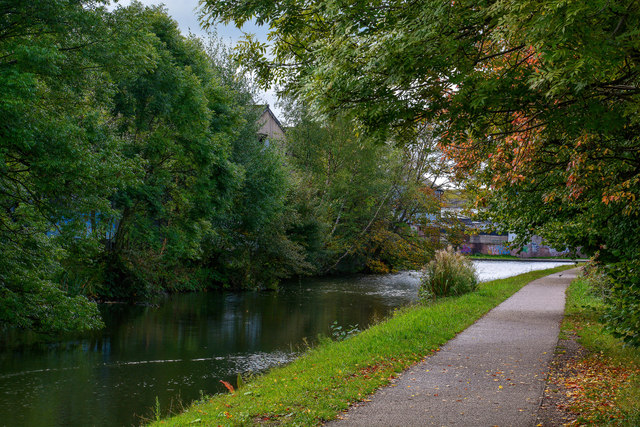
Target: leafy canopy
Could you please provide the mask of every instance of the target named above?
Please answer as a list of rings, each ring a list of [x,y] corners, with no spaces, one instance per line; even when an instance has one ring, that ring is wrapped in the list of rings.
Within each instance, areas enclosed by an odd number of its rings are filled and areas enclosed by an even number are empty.
[[[86,241],[85,215],[92,211],[112,213],[108,198],[120,183],[133,178],[135,167],[118,153],[121,141],[111,133],[108,116],[114,76],[122,73],[140,58],[133,54],[118,62],[113,60],[122,49],[134,50],[131,34],[118,31],[99,2],[58,0],[25,2],[14,0],[2,0],[0,10],[0,119],[3,124],[0,128],[0,245],[2,256],[0,267],[0,326],[15,325],[45,332],[92,328],[101,325],[96,307],[81,296],[70,296],[54,280],[61,270],[61,260],[65,258],[68,241]],[[135,48],[145,47],[142,39]]]
[[[270,48],[250,38],[241,45],[238,54],[266,85],[276,82],[287,92],[309,99],[316,114],[327,115],[346,110],[383,138],[394,129],[416,127],[426,121],[436,125],[441,144],[465,174],[478,179],[491,212],[508,230],[518,232],[523,239],[537,231],[557,245],[582,246],[587,253],[599,251],[602,257],[613,260],[637,256],[640,242],[638,230],[639,165],[638,98],[640,5],[633,0],[580,2],[560,0],[528,1],[512,0],[456,1],[428,0],[423,2],[346,0],[309,2],[295,1],[203,1],[203,21],[243,22],[250,19],[270,26]]]
[[[309,100],[318,116],[347,111],[384,140],[392,130],[421,126],[425,122],[434,124],[443,150],[456,162],[460,174],[472,180],[488,217],[508,231],[517,232],[521,244],[536,232],[558,248],[578,248],[604,262],[615,264],[610,269],[612,291],[607,318],[611,329],[634,345],[638,345],[637,260],[640,255],[640,69],[640,3],[635,0],[504,0],[346,1],[202,1],[203,19],[242,22],[252,19],[269,25],[272,49],[250,38],[240,47],[239,55],[266,85],[277,82],[289,93]]]

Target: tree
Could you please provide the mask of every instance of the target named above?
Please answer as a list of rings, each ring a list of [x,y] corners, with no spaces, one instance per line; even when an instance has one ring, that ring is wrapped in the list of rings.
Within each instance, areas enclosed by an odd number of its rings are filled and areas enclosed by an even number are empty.
[[[631,257],[638,250],[637,237],[630,247],[604,228],[611,220],[619,224],[636,221],[638,189],[638,54],[639,5],[634,1],[571,3],[549,0],[542,3],[530,1],[426,1],[421,3],[348,1],[344,2],[204,2],[203,19],[243,22],[251,18],[271,26],[271,57],[265,46],[249,38],[238,53],[267,85],[276,80],[289,92],[309,98],[316,112],[324,115],[347,110],[369,128],[384,134],[392,129],[415,126],[425,121],[437,124],[442,144],[463,170],[482,173],[482,183],[498,190],[490,205],[508,225],[524,237],[535,231],[556,235],[563,223],[572,230],[562,232],[555,242],[582,246],[589,252],[599,249],[602,256]],[[584,230],[575,239],[572,234],[577,228]],[[513,197],[515,193],[532,197]]]
[[[629,263],[640,255],[640,155],[640,66],[640,4],[632,0],[575,2],[519,0],[451,1],[431,0],[415,3],[398,1],[366,2],[360,0],[305,2],[296,0],[284,2],[204,1],[203,19],[243,22],[251,18],[271,26],[271,56],[265,46],[250,38],[242,47],[239,54],[266,84],[277,80],[287,92],[298,94],[311,101],[317,114],[326,115],[345,110],[382,136],[394,129],[410,128],[425,122],[437,125],[442,147],[456,162],[461,173],[475,178],[482,196],[479,201],[506,230],[517,232],[522,242],[535,232],[544,236],[556,247],[581,247],[583,252],[597,255],[601,261]]]
[[[150,41],[148,67],[118,80],[111,114],[115,117],[116,133],[126,142],[122,153],[141,167],[142,173],[139,180],[123,188],[112,197],[113,205],[119,212],[113,237],[108,241],[105,262],[106,280],[100,293],[107,298],[143,299],[162,289],[176,289],[202,287],[194,281],[202,255],[201,243],[218,217],[226,213],[240,179],[240,173],[229,158],[231,153],[230,128],[237,121],[229,107],[231,95],[222,87],[200,42],[195,38],[188,39],[181,35],[176,24],[161,7],[144,7],[137,2],[128,7],[116,9],[113,14],[126,16],[138,24],[145,38]]]
[[[205,48],[214,73],[222,91],[226,94],[225,108],[231,124],[227,130],[230,150],[229,159],[237,172],[238,179],[224,214],[211,219],[212,226],[209,233],[204,236],[202,246],[201,274],[208,277],[209,285],[237,289],[276,289],[281,280],[295,275],[308,274],[312,268],[305,259],[305,248],[290,238],[289,230],[295,219],[295,213],[288,202],[293,190],[289,169],[275,141],[261,140],[258,135],[258,119],[264,108],[255,103],[255,89],[251,82],[238,72],[238,65],[231,56],[229,49],[214,34],[210,34]]]
[[[469,124],[465,129],[463,122],[451,128],[448,146],[462,168],[468,171],[481,171],[480,181],[494,190],[490,203],[493,216],[508,229],[519,232],[523,240],[537,231],[558,247],[582,248],[584,253],[599,254],[600,260],[613,261],[632,259],[638,255],[640,236],[633,225],[638,223],[638,206],[635,202],[638,189],[638,138],[637,41],[634,35],[638,28],[639,9],[633,2],[576,4],[566,5],[549,2],[544,14],[534,12],[540,6],[528,1],[517,5],[500,3],[501,7],[513,6],[514,10],[501,18],[498,36],[501,43],[499,54],[481,69],[482,74],[468,85],[467,94],[452,104],[456,113],[469,112]],[[472,93],[477,90],[487,93],[480,97]]]
[[[386,272],[402,268],[415,268],[422,265],[433,251],[431,242],[420,239],[412,227],[425,222],[426,216],[438,211],[438,202],[428,180],[430,163],[415,162],[429,157],[433,142],[427,138],[420,140],[416,138],[403,149],[396,148],[391,144],[379,144],[362,133],[351,121],[344,117],[322,122],[314,121],[300,103],[291,103],[289,107],[289,119],[293,124],[287,133],[285,150],[296,177],[298,195],[294,201],[300,214],[296,229],[297,239],[309,249],[308,257],[318,272],[363,271]]]
[[[237,179],[234,166],[228,161],[229,147],[228,134],[235,120],[226,108],[228,94],[221,89],[199,42],[181,37],[176,26],[161,8],[144,8],[138,3],[109,12],[96,1],[62,1],[24,2],[6,0],[0,9],[0,117],[4,124],[0,129],[0,246],[4,261],[0,265],[0,321],[3,327],[21,327],[43,332],[90,329],[101,326],[97,307],[84,296],[121,297],[145,293],[153,273],[159,285],[174,284],[191,272],[190,262],[198,259],[201,240],[215,217],[225,211]],[[105,277],[113,283],[104,285]]]
[[[110,75],[128,67],[139,57],[134,54],[115,64],[111,60],[134,41],[109,25],[105,10],[95,2],[57,0],[28,2],[3,0],[0,7],[0,117],[3,124],[0,128],[0,249],[3,258],[0,267],[0,322],[3,327],[19,326],[43,332],[57,332],[72,329],[89,329],[101,325],[96,306],[81,296],[75,296],[56,282],[71,242],[91,242],[95,236],[87,232],[86,221],[91,212],[101,211],[108,215],[111,211],[109,197],[121,183],[132,177],[132,165],[118,154],[119,140],[111,134],[108,114],[111,86]]]

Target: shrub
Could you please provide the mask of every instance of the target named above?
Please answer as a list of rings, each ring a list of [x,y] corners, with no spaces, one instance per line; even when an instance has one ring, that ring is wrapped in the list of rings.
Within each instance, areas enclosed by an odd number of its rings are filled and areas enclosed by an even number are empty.
[[[434,259],[429,262],[423,269],[419,291],[419,297],[422,301],[434,299],[438,297],[460,295],[474,291],[477,287],[478,281],[475,269],[471,260],[458,253],[454,252],[452,248],[450,247],[445,250],[440,250],[436,252]]]
[[[616,337],[621,339],[628,345],[634,347],[640,347],[640,261],[635,260],[611,264],[605,267],[609,282],[610,289],[604,299],[605,303],[605,308],[603,319],[606,324],[606,329]]]
[[[348,326],[348,327],[344,328],[338,324],[335,320],[330,326],[331,333],[331,337],[336,341],[343,341],[348,338],[360,332],[358,324]]]

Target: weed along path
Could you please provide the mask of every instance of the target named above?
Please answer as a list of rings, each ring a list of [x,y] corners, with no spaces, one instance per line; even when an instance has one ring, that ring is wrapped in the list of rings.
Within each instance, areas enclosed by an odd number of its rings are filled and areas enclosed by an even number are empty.
[[[560,323],[564,314],[565,290],[577,274],[576,268],[534,280],[446,344],[435,354],[401,374],[387,387],[380,390],[367,402],[357,404],[341,415],[339,420],[328,425],[349,426],[525,426],[534,425],[537,410],[541,401],[548,369],[558,338]]]

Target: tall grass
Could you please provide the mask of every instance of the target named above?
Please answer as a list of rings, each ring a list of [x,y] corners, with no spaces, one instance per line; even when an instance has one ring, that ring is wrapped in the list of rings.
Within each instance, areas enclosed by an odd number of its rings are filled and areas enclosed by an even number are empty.
[[[477,290],[478,280],[476,272],[472,262],[469,258],[459,253],[454,252],[452,248],[450,246],[445,250],[436,251],[434,258],[423,268],[419,293],[419,298],[424,301],[430,300],[441,297],[460,295]]]

